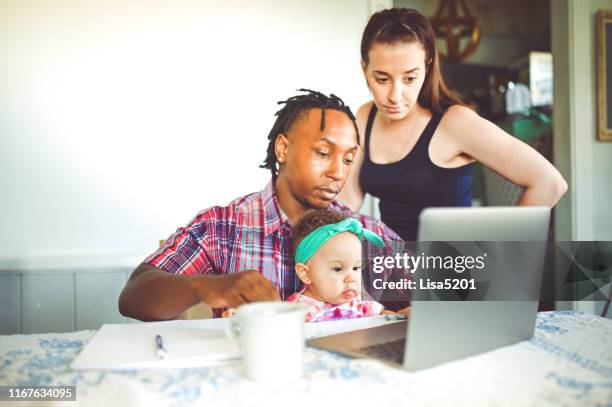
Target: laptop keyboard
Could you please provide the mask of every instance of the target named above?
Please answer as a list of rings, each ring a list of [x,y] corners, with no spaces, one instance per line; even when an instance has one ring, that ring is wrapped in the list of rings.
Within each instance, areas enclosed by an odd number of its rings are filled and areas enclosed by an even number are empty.
[[[393,362],[399,365],[403,365],[404,354],[406,339],[401,337],[399,340],[392,341],[373,345],[357,349],[351,350],[374,358]]]

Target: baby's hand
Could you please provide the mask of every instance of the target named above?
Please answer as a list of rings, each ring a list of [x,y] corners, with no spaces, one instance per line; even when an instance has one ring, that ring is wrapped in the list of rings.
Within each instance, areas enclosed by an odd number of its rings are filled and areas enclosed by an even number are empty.
[[[410,315],[411,307],[407,307],[397,311],[386,310],[381,311],[381,315],[398,314],[400,314],[408,316]]]
[[[234,308],[228,308],[222,312],[222,316],[223,318],[228,317],[230,317],[234,315],[236,311],[236,309]]]
[[[411,307],[410,306],[399,310],[395,313],[400,314],[402,314],[408,316],[409,316],[411,311]]]

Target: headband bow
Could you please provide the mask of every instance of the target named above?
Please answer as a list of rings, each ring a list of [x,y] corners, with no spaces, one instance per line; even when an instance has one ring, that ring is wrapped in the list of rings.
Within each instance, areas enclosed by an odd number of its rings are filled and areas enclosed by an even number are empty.
[[[330,239],[338,234],[345,232],[351,232],[362,240],[364,238],[378,247],[384,247],[384,242],[376,233],[364,228],[362,224],[357,220],[353,218],[347,218],[337,223],[324,225],[312,231],[301,241],[296,250],[295,259],[295,263],[306,263],[315,253],[322,246]]]

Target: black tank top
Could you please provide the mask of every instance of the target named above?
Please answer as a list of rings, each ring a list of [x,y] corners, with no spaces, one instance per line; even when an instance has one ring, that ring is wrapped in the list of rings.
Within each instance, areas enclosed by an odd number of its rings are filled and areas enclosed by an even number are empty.
[[[359,178],[362,190],[380,199],[379,206],[382,220],[406,241],[415,241],[417,236],[419,214],[425,207],[442,207],[471,206],[471,192],[472,176],[474,164],[472,163],[456,168],[443,168],[436,165],[430,160],[428,150],[431,139],[442,117],[442,114],[434,114],[411,151],[399,161],[387,164],[377,164],[370,160],[370,135],[377,109],[373,103],[369,114],[365,135],[365,154]]]

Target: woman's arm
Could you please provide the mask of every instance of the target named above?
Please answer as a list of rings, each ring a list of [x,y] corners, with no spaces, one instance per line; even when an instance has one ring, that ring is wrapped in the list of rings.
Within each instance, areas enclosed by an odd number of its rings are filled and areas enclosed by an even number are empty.
[[[362,190],[359,181],[359,175],[363,161],[365,148],[364,144],[365,134],[364,136],[367,119],[367,117],[373,102],[368,102],[359,108],[356,114],[356,120],[359,133],[359,140],[360,148],[358,149],[345,184],[338,196],[338,200],[345,204],[354,212],[358,212],[363,203],[365,194]]]
[[[545,158],[530,146],[505,132],[494,124],[480,116],[470,109],[462,106],[452,106],[444,117],[442,129],[444,133],[449,135],[448,139],[459,152],[471,157],[516,184],[525,188],[524,192],[517,205],[523,206],[544,206],[553,207],[567,190],[567,183],[555,167]]]

